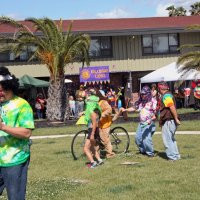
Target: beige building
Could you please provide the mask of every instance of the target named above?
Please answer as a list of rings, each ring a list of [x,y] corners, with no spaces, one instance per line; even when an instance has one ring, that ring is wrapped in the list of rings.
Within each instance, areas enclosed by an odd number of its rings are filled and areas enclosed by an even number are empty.
[[[130,73],[132,78],[133,91],[137,91],[139,87],[139,79],[146,74],[163,66],[171,63],[177,60],[181,53],[177,48],[184,44],[191,44],[200,43],[200,33],[196,31],[186,30],[186,26],[200,23],[200,16],[184,16],[180,17],[164,17],[142,18],[106,19],[96,19],[74,20],[73,23],[73,32],[77,33],[78,32],[90,34],[92,40],[90,50],[91,61],[90,66],[109,66],[111,84],[115,86],[126,86]],[[29,56],[34,49],[29,49],[23,53],[18,57],[16,59],[12,52],[0,53],[0,66],[7,66],[18,78],[26,74],[48,80],[49,75],[48,70],[37,61],[27,62]],[[79,69],[82,65],[79,63],[74,63],[67,66],[65,71],[66,77],[72,79],[76,87],[79,83]],[[16,31],[12,28],[4,25],[0,25],[0,34],[12,34]],[[64,20],[63,25],[65,28],[70,22],[70,20]],[[31,28],[30,24],[27,25]]]

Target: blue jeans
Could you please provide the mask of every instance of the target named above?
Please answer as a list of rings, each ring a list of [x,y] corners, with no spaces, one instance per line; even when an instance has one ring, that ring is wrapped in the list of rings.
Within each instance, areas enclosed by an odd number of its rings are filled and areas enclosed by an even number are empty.
[[[4,189],[5,188],[6,188],[8,197],[9,200],[25,200],[26,189],[27,179],[27,174],[29,162],[29,158],[27,161],[23,163],[16,166],[8,167],[0,167],[0,195],[1,195]]]
[[[175,138],[175,132],[177,127],[174,120],[168,120],[170,121],[166,121],[162,127],[162,136],[164,145],[166,149],[166,154],[168,158],[169,159],[173,160],[177,160],[180,159],[180,156],[177,145]]]
[[[36,110],[36,111],[38,119],[43,119],[43,110],[39,109]]]
[[[76,101],[75,106],[75,117],[78,118],[79,114],[79,113],[84,111],[84,101]]]
[[[153,146],[152,137],[155,131],[156,127],[154,122],[150,123],[152,124],[147,124],[146,126],[142,126],[140,122],[138,125],[138,127],[136,131],[135,141],[137,146],[138,146],[140,152],[146,154],[150,156],[153,156],[154,154],[154,150]]]

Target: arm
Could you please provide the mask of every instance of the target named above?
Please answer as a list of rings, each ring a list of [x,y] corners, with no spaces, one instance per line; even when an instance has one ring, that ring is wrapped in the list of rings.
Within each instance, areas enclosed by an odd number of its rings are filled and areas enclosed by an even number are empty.
[[[30,138],[31,134],[32,134],[32,130],[30,129],[25,128],[21,127],[11,127],[6,125],[1,122],[0,123],[0,130],[1,130],[17,138],[23,139],[27,139]]]
[[[174,105],[173,105],[169,107],[172,114],[178,126],[179,125],[181,124],[179,118],[178,120],[178,115],[176,109]]]
[[[105,112],[104,110],[101,114],[102,119],[103,118],[112,114],[112,109],[108,102],[106,101],[103,102],[104,105],[102,105],[106,107]]]
[[[122,108],[122,112],[128,111],[126,112],[132,112],[136,111],[136,109],[132,107],[126,109]]]

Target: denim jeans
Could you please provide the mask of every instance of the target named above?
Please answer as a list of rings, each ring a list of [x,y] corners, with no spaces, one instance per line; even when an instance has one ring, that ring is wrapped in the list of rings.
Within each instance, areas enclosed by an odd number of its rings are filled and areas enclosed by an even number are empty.
[[[6,188],[8,197],[9,200],[25,200],[26,189],[27,179],[27,173],[29,162],[29,158],[27,161],[23,163],[16,166],[8,167],[0,167],[0,195],[1,195],[4,189],[5,188]]]
[[[162,136],[164,145],[166,149],[166,154],[168,158],[169,159],[173,160],[177,160],[180,159],[180,156],[177,145],[175,138],[175,132],[177,127],[174,120],[168,120],[170,121],[166,121],[162,127]]]
[[[43,119],[43,110],[39,109],[36,110],[36,111],[38,119]]]
[[[75,106],[75,117],[78,118],[79,113],[84,111],[84,101],[76,101]]]
[[[148,154],[146,155],[153,156],[154,154],[154,150],[153,146],[152,137],[155,131],[156,127],[154,122],[150,123],[152,124],[146,124],[148,125],[144,126],[140,123],[139,122],[138,127],[136,131],[135,141],[137,146],[138,146],[140,152],[143,153]]]

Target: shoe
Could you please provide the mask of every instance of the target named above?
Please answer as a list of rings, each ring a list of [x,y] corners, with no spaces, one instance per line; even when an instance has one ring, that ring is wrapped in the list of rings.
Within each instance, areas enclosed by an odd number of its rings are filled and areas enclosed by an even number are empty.
[[[107,159],[112,158],[116,156],[116,154],[112,153],[114,154],[107,154],[106,157]]]
[[[95,161],[89,164],[91,165],[87,166],[90,168],[94,168],[98,166],[97,162]]]
[[[97,166],[98,165],[100,165],[104,164],[103,160],[102,159],[98,160]]]

